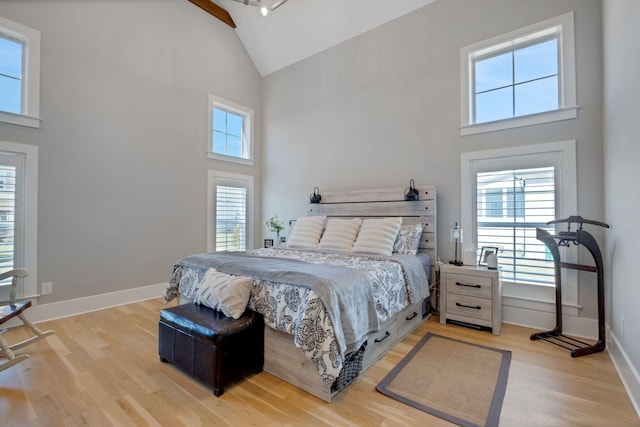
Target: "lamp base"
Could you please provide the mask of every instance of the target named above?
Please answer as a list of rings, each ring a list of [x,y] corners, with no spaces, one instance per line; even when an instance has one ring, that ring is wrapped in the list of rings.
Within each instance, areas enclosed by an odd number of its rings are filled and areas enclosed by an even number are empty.
[[[463,266],[463,261],[460,261],[456,260],[454,261],[449,261],[450,264],[457,266]]]

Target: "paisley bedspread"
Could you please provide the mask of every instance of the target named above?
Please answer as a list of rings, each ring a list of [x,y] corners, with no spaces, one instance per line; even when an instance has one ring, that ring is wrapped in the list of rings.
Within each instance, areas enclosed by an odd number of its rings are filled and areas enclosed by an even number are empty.
[[[295,346],[303,350],[317,368],[326,387],[330,388],[342,369],[346,354],[339,344],[329,313],[319,297],[311,288],[280,283],[254,278],[249,307],[263,315],[267,326],[293,336]],[[375,255],[356,254],[332,251],[306,250],[287,248],[267,248],[248,252],[259,257],[273,257],[294,259],[315,264],[326,264],[351,268],[366,272],[369,277],[376,313],[380,322],[388,319],[411,303],[417,303],[428,296],[428,286],[424,263],[415,256],[401,255],[395,254],[391,257]],[[177,264],[164,292],[164,298],[166,303],[181,294],[192,300],[208,268]]]

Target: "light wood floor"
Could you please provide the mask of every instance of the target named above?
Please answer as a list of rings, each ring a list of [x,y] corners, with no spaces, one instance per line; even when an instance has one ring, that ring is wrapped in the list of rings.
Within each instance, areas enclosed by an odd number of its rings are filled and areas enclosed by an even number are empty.
[[[409,351],[427,331],[512,351],[512,360],[501,418],[501,426],[640,426],[640,421],[607,354],[603,353],[572,359],[566,351],[544,342],[529,341],[530,330],[505,324],[501,336],[450,325],[441,325],[436,317],[429,320],[336,397],[332,404],[327,404],[263,372],[227,389],[222,397],[216,398],[206,386],[192,380],[170,365],[160,363],[157,354],[157,323],[163,303],[158,299],[39,324],[42,329],[54,328],[57,334],[19,352],[30,352],[31,359],[0,373],[0,426],[198,426],[202,425],[309,426],[451,426],[447,422],[397,402],[375,391],[375,386]],[[14,342],[27,336],[21,328],[6,332],[7,341]]]

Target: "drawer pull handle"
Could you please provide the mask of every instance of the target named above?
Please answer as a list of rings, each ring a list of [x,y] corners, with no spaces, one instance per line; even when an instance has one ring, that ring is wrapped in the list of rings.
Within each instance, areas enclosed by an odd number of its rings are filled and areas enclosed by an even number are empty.
[[[457,302],[456,301],[456,306],[480,310],[483,307],[479,306],[472,306],[461,304]]]
[[[411,320],[417,316],[417,312],[414,311],[412,315],[406,317],[406,319],[407,321]]]
[[[379,343],[383,341],[389,337],[391,335],[389,331],[386,331],[385,335],[384,337],[380,339],[376,338],[374,341],[375,343]]]
[[[475,288],[481,288],[481,285],[476,284],[474,285],[466,284],[458,282],[456,282],[457,287],[458,286],[461,286]]]

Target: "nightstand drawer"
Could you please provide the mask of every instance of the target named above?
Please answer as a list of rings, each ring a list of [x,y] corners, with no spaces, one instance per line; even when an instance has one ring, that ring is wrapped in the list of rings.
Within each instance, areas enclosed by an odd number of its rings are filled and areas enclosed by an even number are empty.
[[[465,295],[491,299],[492,297],[492,281],[490,277],[484,277],[459,274],[447,274],[446,286],[447,288],[447,293],[457,294],[461,294]]]
[[[457,314],[484,320],[491,321],[492,319],[492,299],[480,298],[454,294],[448,294],[447,296],[446,309],[448,314]]]

